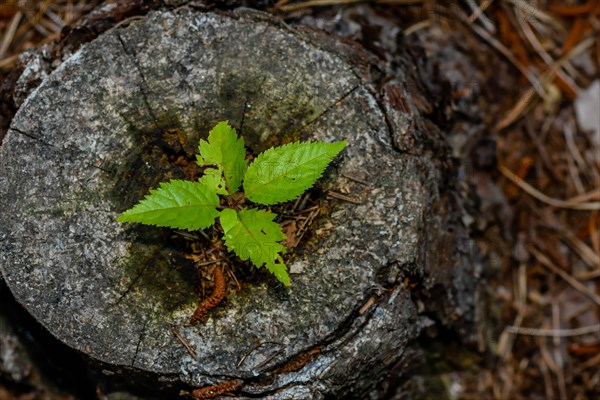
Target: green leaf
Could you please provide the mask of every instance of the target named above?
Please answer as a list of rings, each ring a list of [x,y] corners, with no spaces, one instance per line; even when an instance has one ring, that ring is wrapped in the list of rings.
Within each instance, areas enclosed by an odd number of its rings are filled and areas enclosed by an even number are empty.
[[[214,220],[219,213],[216,208],[219,204],[219,199],[216,193],[210,187],[198,182],[173,180],[161,183],[159,188],[151,191],[146,197],[133,207],[119,216],[118,221],[123,222],[136,222],[150,225],[180,229],[195,230],[207,228],[213,224]]]
[[[243,260],[249,260],[258,268],[264,265],[272,273],[286,286],[291,286],[290,278],[287,273],[287,269],[281,255],[287,251],[280,242],[286,237],[279,224],[272,221],[277,215],[267,211],[255,209],[247,209],[237,212],[232,209],[224,209],[220,215],[220,220],[224,233],[225,242],[229,250],[234,252]]]
[[[208,168],[204,171],[204,175],[198,180],[203,184],[212,189],[217,194],[227,195],[226,184],[220,170],[213,168]]]
[[[200,140],[199,149],[199,154],[197,157],[197,162],[199,166],[209,166],[214,165],[220,172],[224,178],[227,188],[227,193],[232,194],[238,190],[246,169],[245,150],[243,138],[238,138],[235,129],[230,126],[227,121],[222,121],[217,124],[209,133],[208,141]]]
[[[260,154],[248,168],[244,177],[244,189],[246,198],[254,202],[267,205],[288,201],[297,197],[314,184],[321,176],[325,169],[331,161],[346,145],[345,141],[332,143],[312,142],[297,142],[270,149]]]

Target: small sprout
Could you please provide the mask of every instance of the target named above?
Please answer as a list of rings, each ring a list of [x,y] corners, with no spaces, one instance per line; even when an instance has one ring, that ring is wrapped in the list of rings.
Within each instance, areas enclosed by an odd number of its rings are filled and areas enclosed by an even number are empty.
[[[249,260],[258,268],[265,266],[280,282],[289,287],[291,283],[282,255],[287,251],[282,243],[286,238],[280,225],[274,221],[276,214],[269,211],[252,208],[237,209],[235,204],[242,204],[244,199],[263,205],[271,205],[292,200],[298,197],[315,183],[332,160],[346,145],[345,141],[332,143],[316,142],[297,142],[269,149],[257,156],[249,166],[246,158],[243,138],[238,137],[235,129],[230,126],[226,120],[217,124],[209,133],[208,141],[201,140],[197,157],[198,166],[205,167],[204,174],[197,182],[177,180],[161,183],[159,188],[151,191],[143,200],[119,216],[118,221],[190,230],[201,230],[212,226],[218,218],[224,233],[223,238],[228,250],[234,252],[241,260]],[[219,211],[220,202],[219,195],[227,196],[230,206]]]

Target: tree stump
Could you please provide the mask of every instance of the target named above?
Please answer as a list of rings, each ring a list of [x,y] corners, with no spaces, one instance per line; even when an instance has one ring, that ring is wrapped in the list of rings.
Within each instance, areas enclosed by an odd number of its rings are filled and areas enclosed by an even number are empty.
[[[228,12],[203,12],[186,7],[153,12],[129,25],[114,28],[83,47],[44,80],[19,109],[4,140],[0,160],[0,269],[15,298],[58,339],[109,367],[125,367],[126,374],[147,374],[200,387],[236,381],[234,392],[240,397],[313,398],[365,395],[394,368],[401,374],[420,334],[436,312],[448,320],[469,312],[469,282],[452,251],[464,232],[454,221],[459,213],[454,203],[446,204],[439,215],[444,168],[427,143],[439,142],[436,128],[422,119],[404,80],[411,70],[397,72],[395,80],[387,83],[375,60],[354,44],[344,44],[320,32],[286,26],[266,14],[245,9]],[[115,218],[163,180],[188,176],[172,159],[193,158],[199,140],[219,120],[230,120],[254,153],[291,140],[349,141],[343,155],[329,170],[322,187],[343,193],[352,201],[335,200],[326,219],[316,226],[322,232],[297,247],[289,264],[293,286],[284,288],[265,272],[228,298],[198,326],[184,326],[198,301],[193,268],[167,230],[117,223]],[[435,309],[418,310],[419,298],[433,288],[442,288]],[[177,141],[165,142],[165,130],[177,129]],[[446,223],[457,227],[453,233],[442,229]]]

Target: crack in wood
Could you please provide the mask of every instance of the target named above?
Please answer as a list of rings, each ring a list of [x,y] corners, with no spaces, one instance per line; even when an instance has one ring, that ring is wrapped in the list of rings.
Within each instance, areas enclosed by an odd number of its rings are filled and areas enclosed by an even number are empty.
[[[190,84],[188,81],[187,76],[186,79],[181,79],[181,80],[185,85],[189,91],[190,95],[189,97],[192,100],[190,109],[195,110],[196,108],[196,100],[195,100],[193,95],[190,94],[194,93],[194,89]],[[165,56],[171,66],[176,64],[180,66],[187,71],[188,70],[187,66],[183,64],[180,60],[175,61],[170,57],[168,53],[165,53]]]
[[[255,89],[251,91],[245,93],[244,101],[241,116],[241,120],[239,130],[243,135],[244,133],[244,126],[246,118],[246,111],[250,103],[249,100],[249,96],[252,95],[256,95],[267,80],[267,76],[265,74],[262,79]]]
[[[385,101],[378,96],[374,96],[376,102],[379,108],[383,115],[385,124],[390,142],[389,146],[396,152],[402,154],[408,154],[412,155],[414,154],[402,149],[401,149],[395,139],[393,134],[394,130],[393,125],[383,103]]]
[[[58,148],[57,146],[51,143],[47,142],[36,136],[25,132],[17,128],[12,127],[8,129],[16,132],[26,137],[36,141],[46,146],[54,148]]]
[[[356,91],[356,90],[362,86],[361,84],[354,85],[354,87],[344,94],[337,100],[327,107],[313,119],[309,121],[302,126],[296,131],[302,132],[307,128],[315,123],[326,114],[337,107]]]
[[[307,365],[313,362],[318,362],[319,356],[328,354],[333,352],[338,348],[342,348],[350,341],[359,335],[364,328],[371,320],[380,302],[392,296],[389,294],[383,299],[372,306],[364,313],[360,315],[360,310],[364,304],[372,296],[368,292],[363,300],[358,304],[353,312],[340,324],[338,328],[313,346],[294,355],[295,356],[288,357],[288,361],[263,370],[257,378],[247,380],[246,382],[251,386],[253,381],[256,382],[253,388],[259,390],[261,386],[264,391],[252,391],[251,393],[257,397],[265,397],[295,386],[306,386],[310,391],[315,389],[301,382],[292,381],[282,386],[274,387],[270,387],[277,376],[287,374],[298,374]],[[266,385],[259,382],[266,377],[271,380]],[[336,344],[334,349],[327,350],[327,346],[333,345]],[[242,388],[243,394],[251,394],[245,392]],[[362,318],[358,325],[355,323]],[[393,293],[392,289],[387,293]]]
[[[130,58],[141,78],[143,85],[139,85],[139,88],[142,95],[142,99],[150,115],[157,130],[160,129],[156,115],[150,105],[148,100],[148,96],[146,90],[150,88],[148,84],[136,54],[133,50],[129,50],[123,39],[117,31],[116,36],[121,45],[126,56]]]
[[[8,130],[13,131],[32,140],[33,140],[58,151],[68,151],[76,157],[82,154],[89,154],[89,152],[83,150],[74,145],[70,145],[64,148],[60,148],[60,147],[56,145],[46,141],[36,136],[29,133],[24,132],[17,128],[12,127]],[[89,163],[85,163],[86,167],[97,169],[103,172],[108,173],[114,172],[97,165]]]
[[[136,275],[131,281],[128,286],[125,290],[114,303],[107,306],[106,309],[107,312],[114,310],[129,293],[133,289],[137,283],[146,272],[148,270],[150,263],[148,262],[144,264],[144,265]]]
[[[142,342],[145,336],[146,331],[147,327],[148,321],[147,319],[143,324],[142,327],[138,340],[134,354],[132,359],[131,366],[134,367],[139,351]]]

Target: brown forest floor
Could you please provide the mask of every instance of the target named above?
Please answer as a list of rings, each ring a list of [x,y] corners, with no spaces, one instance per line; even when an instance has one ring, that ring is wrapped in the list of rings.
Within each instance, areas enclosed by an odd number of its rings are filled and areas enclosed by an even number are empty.
[[[296,2],[281,0],[269,9],[287,20],[316,26],[355,39],[376,53],[387,51],[396,44],[387,42],[397,34],[423,50],[433,61],[448,96],[440,118],[461,166],[461,179],[479,197],[479,213],[469,222],[477,248],[486,259],[485,284],[478,300],[479,320],[471,342],[472,359],[460,362],[458,370],[441,375],[452,399],[600,399],[600,78],[600,0],[577,1],[483,0],[430,1],[426,0],[381,0],[377,1],[319,0]],[[4,0],[0,3],[0,83],[7,77],[21,52],[59,38],[62,28],[76,20],[101,1],[51,0],[42,1]],[[74,398],[67,394],[53,395],[21,386],[7,392],[0,379],[0,399]]]

